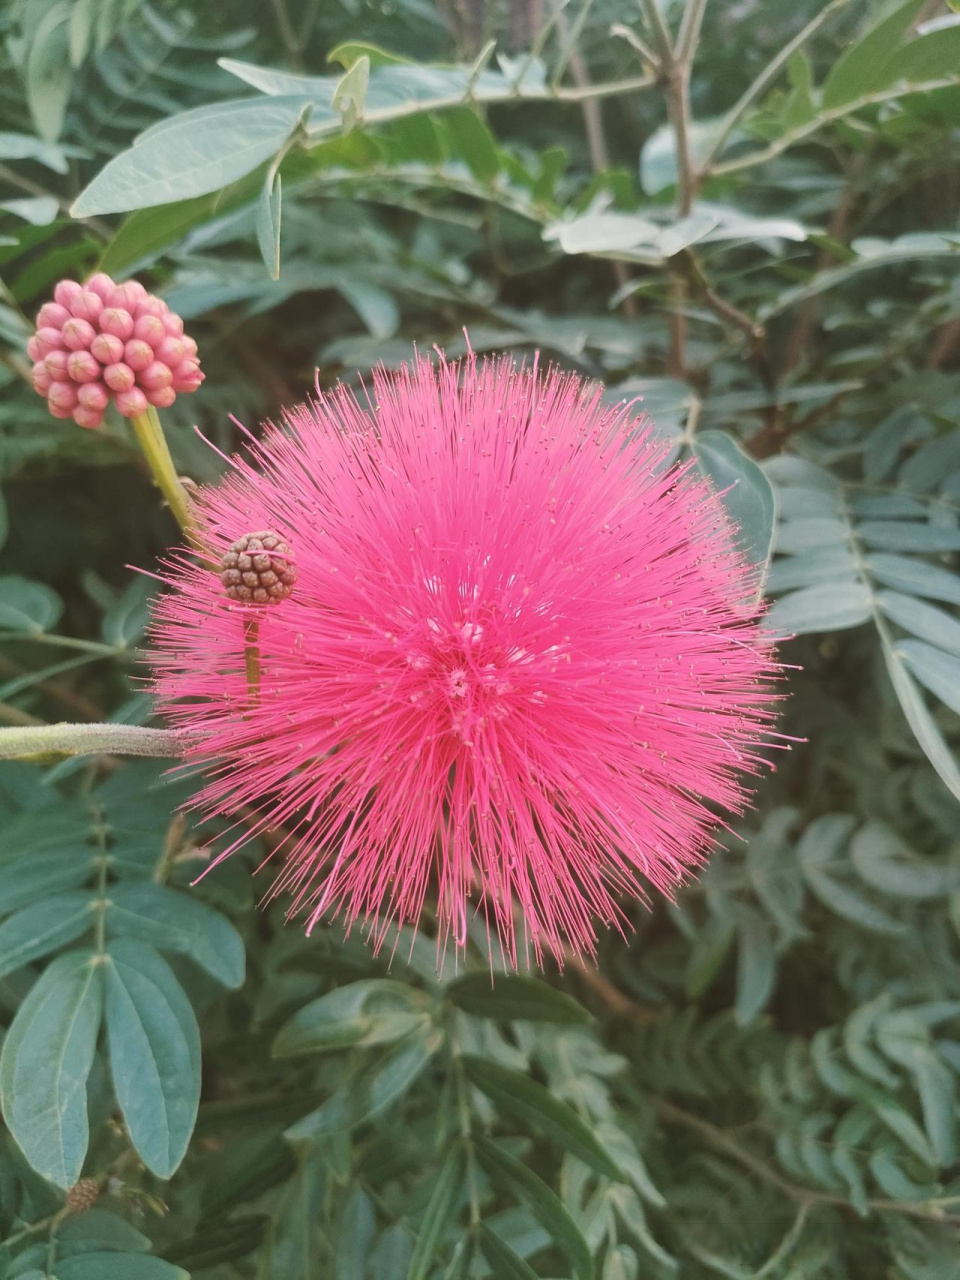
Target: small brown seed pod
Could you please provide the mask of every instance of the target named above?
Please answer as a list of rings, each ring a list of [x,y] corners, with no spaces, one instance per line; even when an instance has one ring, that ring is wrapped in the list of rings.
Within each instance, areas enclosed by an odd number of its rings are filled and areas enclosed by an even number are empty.
[[[278,603],[289,596],[297,580],[297,571],[289,544],[277,532],[266,530],[247,534],[237,540],[223,556],[220,563],[220,578],[229,598],[241,603],[259,605],[269,605]]]
[[[98,1180],[94,1178],[82,1178],[67,1191],[65,1207],[70,1215],[83,1213],[95,1206],[100,1194],[100,1186]]]

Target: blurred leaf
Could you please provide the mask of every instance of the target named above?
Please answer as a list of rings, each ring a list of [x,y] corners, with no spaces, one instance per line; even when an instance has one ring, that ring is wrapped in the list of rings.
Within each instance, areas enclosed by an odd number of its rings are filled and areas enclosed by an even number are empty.
[[[737,1020],[742,1025],[749,1024],[766,1005],[774,986],[776,970],[776,958],[772,934],[765,920],[755,912],[744,911],[738,926],[739,937],[736,1004],[735,1009]]]
[[[434,1190],[427,1205],[418,1233],[407,1280],[427,1280],[431,1266],[454,1215],[463,1190],[464,1170],[464,1159],[462,1149],[455,1145],[449,1152],[438,1175]]]
[[[536,1280],[536,1272],[491,1230],[481,1223],[480,1228],[480,1237],[481,1247],[494,1275],[505,1280]]]
[[[446,989],[447,996],[457,1007],[472,1016],[505,1020],[519,1020],[566,1025],[584,1025],[592,1021],[587,1011],[572,997],[541,980],[518,974],[499,975],[494,982],[488,972],[469,973],[449,984]]]
[[[506,1114],[542,1132],[599,1173],[616,1180],[622,1180],[622,1174],[589,1128],[567,1104],[554,1097],[551,1092],[525,1075],[474,1055],[463,1055],[461,1059],[469,1080],[484,1093]]]
[[[256,229],[258,244],[270,279],[277,280],[280,276],[280,245],[282,182],[280,175],[269,172],[257,206],[256,221]]]
[[[41,632],[49,630],[58,620],[62,613],[63,605],[57,593],[47,586],[16,575],[0,576],[0,629],[22,632]]]
[[[39,134],[46,142],[54,143],[60,135],[71,87],[68,39],[68,26],[71,14],[70,5],[60,0],[48,7],[33,34],[26,60],[25,75],[27,101]]]
[[[921,9],[921,0],[908,0],[889,16],[871,28],[835,62],[824,82],[822,93],[822,106],[828,110],[884,87],[896,77],[886,70],[890,63],[890,56],[899,44]]]
[[[143,1255],[112,1253],[87,1253],[59,1259],[56,1264],[56,1280],[190,1280],[187,1272],[161,1259]]]
[[[396,1042],[418,1028],[424,1029],[430,1024],[423,997],[415,989],[393,980],[365,980],[342,986],[307,1004],[285,1023],[274,1040],[273,1052],[278,1058],[352,1047],[365,1047]]]
[[[776,498],[770,482],[755,461],[747,455],[729,435],[720,431],[705,431],[694,436],[691,449],[699,467],[723,498],[724,505],[739,531],[739,543],[746,558],[764,572],[770,555],[776,517]]]

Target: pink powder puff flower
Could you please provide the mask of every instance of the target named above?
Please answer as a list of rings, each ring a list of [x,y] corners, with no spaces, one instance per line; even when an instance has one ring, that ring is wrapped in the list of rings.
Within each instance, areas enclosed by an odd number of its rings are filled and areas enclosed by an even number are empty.
[[[417,922],[428,894],[437,896],[440,948],[465,946],[468,916],[479,911],[510,964],[595,951],[597,923],[623,930],[628,922],[621,895],[643,896],[648,885],[669,895],[709,853],[717,809],[740,813],[749,797],[742,777],[757,772],[774,711],[777,664],[755,603],[756,573],[741,557],[722,500],[690,467],[664,467],[664,449],[628,406],[604,407],[599,389],[570,375],[469,358],[461,364],[417,362],[395,374],[376,372],[373,397],[364,405],[343,385],[285,414],[217,486],[201,490],[195,510],[208,546],[217,557],[253,530],[271,530],[288,545],[299,578],[286,599],[260,607],[230,600],[216,573],[184,556],[171,563],[152,626],[154,683],[159,707],[184,734],[186,761],[206,771],[197,807],[221,817],[253,808],[260,817],[212,865],[266,827],[284,826],[283,862],[269,895],[287,891],[312,928],[321,917],[366,920],[375,947],[395,925]],[[251,694],[244,675],[251,614],[258,617],[261,683]]]

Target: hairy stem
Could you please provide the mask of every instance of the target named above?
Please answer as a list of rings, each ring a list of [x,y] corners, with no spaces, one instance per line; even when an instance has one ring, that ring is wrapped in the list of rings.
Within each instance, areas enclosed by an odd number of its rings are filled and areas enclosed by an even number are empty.
[[[58,724],[0,728],[0,759],[67,757],[100,754],[111,754],[174,758],[183,755],[184,738],[175,731],[108,723],[76,723],[62,722]]]

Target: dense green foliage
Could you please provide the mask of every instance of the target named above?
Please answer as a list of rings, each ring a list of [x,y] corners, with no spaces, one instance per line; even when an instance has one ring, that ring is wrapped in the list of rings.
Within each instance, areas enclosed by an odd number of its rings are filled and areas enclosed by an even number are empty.
[[[760,561],[777,626],[791,632],[784,731],[798,739],[757,786],[756,805],[676,903],[636,907],[631,937],[604,939],[597,967],[489,979],[479,933],[466,971],[437,973],[430,923],[380,958],[333,927],[308,939],[275,908],[256,910],[253,873],[267,849],[250,847],[191,890],[213,836],[177,812],[192,784],[151,763],[40,761],[0,766],[0,1280],[279,1280],[495,1277],[951,1280],[960,1276],[960,570],[960,16],[933,2],[626,0],[481,0],[201,4],[135,0],[12,0],[0,17],[0,721],[151,720],[138,657],[151,583],[125,566],[150,567],[177,536],[119,416],[94,433],[52,419],[24,381],[30,318],[62,275],[137,273],[181,312],[199,341],[208,381],[164,416],[180,469],[199,481],[216,476],[216,456],[195,440],[192,423],[227,450],[237,443],[229,413],[253,424],[308,390],[435,344],[532,352],[605,381],[614,399],[643,395],[659,429],[715,479]]]

